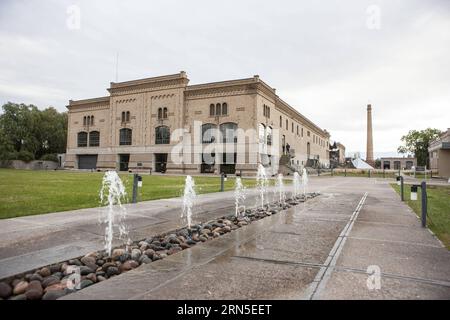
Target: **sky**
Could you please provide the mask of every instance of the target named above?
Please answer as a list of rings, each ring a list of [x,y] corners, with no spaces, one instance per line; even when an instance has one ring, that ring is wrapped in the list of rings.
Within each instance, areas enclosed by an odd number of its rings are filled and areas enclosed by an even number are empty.
[[[348,155],[359,151],[364,159],[366,144],[366,105],[372,104],[375,156],[395,155],[402,136],[410,130],[431,127],[444,130],[450,127],[450,0],[368,1],[364,0],[328,1],[234,1],[175,1],[171,0],[133,1],[78,1],[44,0],[40,1],[2,0],[0,4],[0,103],[12,102],[33,104],[41,108],[52,106],[63,112],[70,99],[81,99],[108,95],[106,89],[111,81],[123,81],[186,71],[192,84],[250,77],[257,74],[276,91],[280,97],[319,126],[330,131],[332,140],[345,144]]]

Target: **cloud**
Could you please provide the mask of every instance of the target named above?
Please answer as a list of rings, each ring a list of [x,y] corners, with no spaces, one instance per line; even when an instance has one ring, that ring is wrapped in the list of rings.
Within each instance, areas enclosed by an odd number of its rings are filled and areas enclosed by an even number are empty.
[[[435,127],[445,130],[449,125],[448,109],[450,80],[447,75],[450,65],[450,13],[448,1],[381,1],[377,0],[327,1],[325,5],[316,1],[284,1],[278,5],[268,1],[156,1],[64,1],[49,0],[40,2],[2,1],[0,9],[0,104],[9,100],[38,104],[41,108],[52,105],[63,111],[69,99],[79,99],[107,95],[106,88],[115,78],[116,56],[119,52],[119,81],[186,71],[192,84],[260,75],[262,79],[275,88],[280,96],[317,124],[331,132],[332,138],[345,144],[348,150],[365,151],[366,104],[370,102],[373,106],[374,140],[375,152],[393,152],[400,143],[400,137],[411,129]],[[80,29],[69,29],[67,8],[74,4],[80,7]],[[367,7],[376,5],[380,13],[379,29],[367,28]]]

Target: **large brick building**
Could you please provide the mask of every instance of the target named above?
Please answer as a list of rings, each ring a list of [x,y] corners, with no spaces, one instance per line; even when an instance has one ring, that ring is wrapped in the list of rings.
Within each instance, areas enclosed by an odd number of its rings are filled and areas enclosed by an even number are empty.
[[[140,171],[149,170],[188,174],[206,172],[215,173],[240,171],[244,174],[254,174],[259,162],[278,162],[283,154],[289,157],[291,165],[304,166],[309,158],[324,166],[329,166],[329,133],[316,125],[278,97],[275,90],[256,76],[250,78],[194,85],[188,85],[189,80],[184,71],[176,74],[130,81],[111,83],[108,96],[86,100],[70,101],[67,107],[69,111],[68,140],[65,167],[77,169],[111,169]],[[249,135],[242,141],[232,133],[239,129],[257,134]],[[174,158],[173,151],[181,144],[186,148],[181,152],[183,161]],[[204,161],[202,148],[207,147],[214,161]],[[245,156],[232,148],[240,145],[245,146]],[[211,132],[224,133],[217,141]],[[197,143],[194,138],[204,133]],[[200,123],[200,133],[196,132],[196,126]]]

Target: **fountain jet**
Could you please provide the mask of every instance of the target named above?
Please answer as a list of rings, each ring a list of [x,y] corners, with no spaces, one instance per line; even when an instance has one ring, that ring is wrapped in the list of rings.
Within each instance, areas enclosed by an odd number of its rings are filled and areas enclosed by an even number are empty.
[[[183,204],[181,218],[186,218],[189,231],[191,229],[192,217],[192,209],[196,196],[195,187],[195,183],[193,179],[190,175],[187,175],[185,181],[185,185],[183,199]]]
[[[245,195],[245,190],[246,190],[242,182],[240,177],[236,177],[235,184],[235,189],[234,193],[235,197],[235,216],[238,217],[240,207],[243,207],[243,205],[239,205],[245,200],[246,196]],[[245,207],[244,206],[244,211],[245,211]]]

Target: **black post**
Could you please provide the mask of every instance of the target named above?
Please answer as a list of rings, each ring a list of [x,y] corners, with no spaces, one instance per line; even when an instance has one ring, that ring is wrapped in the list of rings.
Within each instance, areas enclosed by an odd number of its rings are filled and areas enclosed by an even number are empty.
[[[133,182],[132,199],[132,203],[137,203],[137,198],[138,182],[138,174],[135,173],[133,176]]]
[[[224,179],[225,175],[223,171],[221,174],[221,184],[220,191],[223,192],[224,190]]]
[[[400,176],[401,192],[401,201],[404,201],[404,181],[402,176]]]
[[[333,166],[331,169],[331,176],[333,176]]]
[[[427,209],[427,196],[426,183],[424,180],[421,184],[422,203],[422,223],[422,227],[426,227]]]
[[[383,168],[383,178],[385,178],[385,168]]]
[[[347,176],[346,173],[346,167],[345,169],[344,174],[345,178]]]
[[[369,168],[368,173],[368,178],[372,177],[371,176],[371,171]]]

